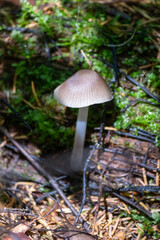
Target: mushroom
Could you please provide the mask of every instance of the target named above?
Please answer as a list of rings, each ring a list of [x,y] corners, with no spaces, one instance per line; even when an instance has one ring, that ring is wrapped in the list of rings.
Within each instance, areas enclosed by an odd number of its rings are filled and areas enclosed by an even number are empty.
[[[96,72],[92,70],[84,69],[80,70],[70,77],[60,85],[54,90],[54,97],[62,104],[68,107],[75,108],[79,108],[77,120],[76,125],[76,129],[73,148],[71,156],[71,167],[73,171],[78,171],[82,169],[83,165],[83,153],[85,138],[87,123],[88,112],[88,108],[90,105],[97,104],[109,101],[113,98],[110,89],[107,84],[105,80]]]

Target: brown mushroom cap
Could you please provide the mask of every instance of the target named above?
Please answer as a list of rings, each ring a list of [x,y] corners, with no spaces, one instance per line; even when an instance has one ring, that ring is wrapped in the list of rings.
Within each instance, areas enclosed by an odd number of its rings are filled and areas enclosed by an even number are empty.
[[[113,98],[110,90],[105,80],[96,72],[92,70],[85,69],[77,72],[72,76],[70,77],[60,85],[54,90],[54,95],[57,100],[62,104],[69,107],[76,108],[80,108],[92,105],[109,101]]]

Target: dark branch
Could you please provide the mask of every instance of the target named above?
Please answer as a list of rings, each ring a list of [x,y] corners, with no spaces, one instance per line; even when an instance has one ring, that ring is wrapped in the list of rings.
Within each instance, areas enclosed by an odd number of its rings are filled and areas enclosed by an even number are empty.
[[[160,103],[160,98],[151,93],[149,90],[141,85],[136,81],[120,69],[118,68],[117,67],[117,71],[123,74],[126,78],[128,80],[135,85],[139,87],[148,95],[154,99],[158,102]],[[105,60],[99,57],[96,57],[92,55],[93,58],[97,58],[99,60],[103,62],[107,65],[113,68],[113,64],[112,64]]]
[[[125,107],[125,108],[120,112],[125,113],[128,108],[133,105],[137,104],[138,102],[142,102],[152,105],[156,107],[160,107],[160,104],[156,104],[149,101],[145,99],[141,99],[137,98],[139,99],[135,99],[132,101],[126,106]]]
[[[15,115],[15,116],[21,120],[30,132],[34,131],[32,129],[24,119],[22,116],[22,115],[19,114],[6,100],[2,99],[0,99],[0,103],[1,102],[7,106]]]

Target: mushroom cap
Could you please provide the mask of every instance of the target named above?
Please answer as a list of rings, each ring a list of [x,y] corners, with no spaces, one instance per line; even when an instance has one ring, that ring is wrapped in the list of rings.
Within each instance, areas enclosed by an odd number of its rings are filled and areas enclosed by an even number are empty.
[[[54,90],[54,97],[62,104],[69,107],[76,108],[86,107],[95,104],[97,104],[109,101],[113,98],[112,94],[105,80],[96,72],[92,70],[84,69],[85,70],[80,70],[70,77],[60,85]]]

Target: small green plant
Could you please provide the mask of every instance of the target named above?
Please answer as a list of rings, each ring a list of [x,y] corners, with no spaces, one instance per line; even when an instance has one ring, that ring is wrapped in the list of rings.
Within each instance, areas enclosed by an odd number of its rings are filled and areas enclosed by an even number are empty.
[[[130,214],[126,213],[124,213],[121,215],[132,218],[138,227],[138,232],[141,236],[142,239],[145,235],[148,235],[149,238],[157,240],[160,238],[160,233],[158,232],[157,225],[159,225],[160,221],[160,214],[159,212],[155,212],[152,214],[152,218],[150,218],[142,214],[138,213],[138,211],[136,210],[131,210],[131,212]]]
[[[147,234],[151,237],[153,237],[153,239],[158,239],[160,238],[160,234],[159,232],[155,230],[155,226],[160,223],[160,213],[156,212],[152,214],[152,219],[147,218],[146,216],[137,214],[137,211],[136,210],[132,210],[131,216],[133,220],[138,222],[139,229],[138,231],[143,237],[145,232]]]

